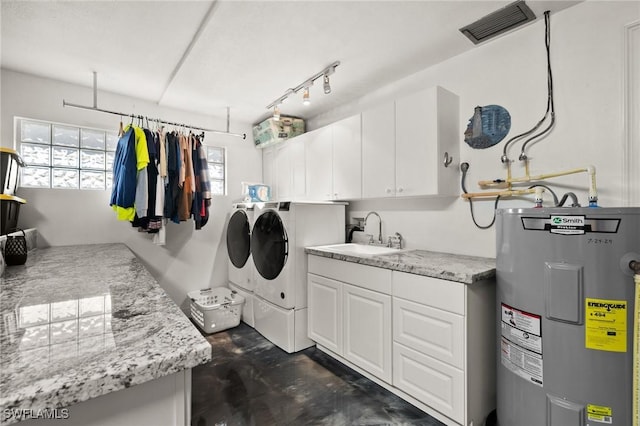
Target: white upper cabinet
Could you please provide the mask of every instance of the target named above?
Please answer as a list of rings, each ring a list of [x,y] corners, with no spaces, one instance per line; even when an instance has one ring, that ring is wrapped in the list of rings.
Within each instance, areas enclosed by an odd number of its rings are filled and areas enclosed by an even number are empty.
[[[271,187],[271,197],[276,199],[278,195],[277,193],[276,178],[276,150],[274,145],[270,147],[264,148],[262,150],[263,176],[263,183]]]
[[[462,132],[459,128],[459,107],[456,95],[440,87],[432,87],[382,104],[366,111],[296,137],[276,146],[265,148],[263,152],[263,177],[265,183],[271,185],[274,198],[296,200],[350,200],[392,197],[441,196],[457,196],[459,192],[459,145]],[[453,159],[450,165],[445,159]]]
[[[459,161],[458,97],[439,86],[419,91],[362,113],[363,157],[363,198],[446,195],[457,195],[458,179],[458,171],[454,164],[444,165],[445,156]]]
[[[387,197],[395,195],[395,109],[393,102],[388,102],[377,107],[363,112],[362,117],[362,198],[374,198]]]
[[[292,172],[293,168],[291,143],[287,142],[275,146],[275,186],[277,189],[277,199],[283,200],[290,199],[292,194]]]
[[[283,200],[301,200],[306,198],[305,169],[305,135],[300,136],[276,145],[268,147],[263,149],[263,183],[271,186],[271,193],[272,199]]]
[[[310,136],[306,143],[306,168],[307,198],[317,200],[338,200],[357,199],[361,198],[361,159],[360,114],[358,114],[305,134]]]
[[[361,133],[361,115],[359,114],[354,116],[341,120],[332,124],[333,156],[333,199],[345,200],[362,198],[362,178]]]
[[[458,195],[458,169],[453,163],[448,166],[444,165],[445,155],[459,163],[459,138],[462,133],[459,129],[458,110],[458,97],[440,87],[434,87],[397,99],[395,105],[396,131],[396,196],[444,195]]]
[[[293,138],[290,142],[291,155],[290,158],[291,163],[292,189],[292,199],[299,200],[307,198],[306,193],[306,164],[305,151],[306,147],[305,143],[305,139]]]
[[[306,161],[306,194],[309,199],[314,200],[328,200],[332,199],[332,134],[332,130],[330,126],[326,126],[305,134],[307,136],[305,153]]]
[[[305,169],[305,139],[293,138],[290,140],[276,146],[275,163],[275,169],[277,193],[278,200],[300,200],[306,198]]]

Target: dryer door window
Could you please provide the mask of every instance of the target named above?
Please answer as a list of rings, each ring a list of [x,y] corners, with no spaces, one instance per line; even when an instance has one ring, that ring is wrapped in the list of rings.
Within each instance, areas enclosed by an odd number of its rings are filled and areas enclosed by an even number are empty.
[[[250,228],[248,218],[245,212],[241,210],[239,210],[233,213],[229,221],[227,232],[227,250],[229,255],[229,259],[236,268],[241,268],[245,266],[251,252],[250,249]]]
[[[286,263],[288,256],[288,239],[287,234],[281,219],[276,212],[268,210],[259,216],[254,225],[251,237],[251,243],[253,259],[256,269],[262,277],[268,280],[274,279],[280,274]]]

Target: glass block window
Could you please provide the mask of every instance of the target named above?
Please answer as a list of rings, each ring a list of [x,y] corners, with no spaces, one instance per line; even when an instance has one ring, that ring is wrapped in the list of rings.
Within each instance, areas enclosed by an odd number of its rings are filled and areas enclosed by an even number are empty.
[[[110,190],[112,181],[112,168],[118,140],[117,132],[108,130],[90,128],[23,118],[17,118],[16,139],[20,147],[20,153],[27,166],[22,168],[20,185],[24,187],[99,190]]]
[[[211,189],[212,195],[226,195],[226,187],[225,183],[226,179],[226,163],[225,148],[206,146],[207,154],[207,158],[208,168],[211,185]]]
[[[93,190],[111,190],[113,179],[112,170],[119,138],[116,131],[91,128],[24,118],[16,118],[16,140],[22,158],[28,166],[21,168],[21,187]],[[212,195],[226,195],[226,151],[223,147],[203,146],[206,151]]]

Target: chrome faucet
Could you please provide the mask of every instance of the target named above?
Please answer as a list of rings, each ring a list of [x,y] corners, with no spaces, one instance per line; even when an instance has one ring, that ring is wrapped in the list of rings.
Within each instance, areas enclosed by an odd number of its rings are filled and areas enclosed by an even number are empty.
[[[379,223],[379,231],[378,238],[376,242],[379,244],[383,244],[382,235],[382,221],[380,216],[377,212],[373,211],[370,211],[366,216],[364,222],[364,227],[366,228],[367,221],[370,215],[374,215],[377,216]]]

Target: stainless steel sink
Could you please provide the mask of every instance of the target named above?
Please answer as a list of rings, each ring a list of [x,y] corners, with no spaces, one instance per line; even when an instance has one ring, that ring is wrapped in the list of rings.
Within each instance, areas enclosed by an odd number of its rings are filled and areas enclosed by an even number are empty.
[[[382,246],[348,243],[339,244],[316,247],[316,249],[329,251],[341,254],[359,256],[373,256],[394,253],[399,252],[400,249],[390,247]]]

